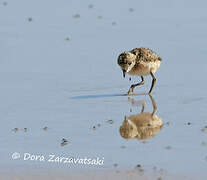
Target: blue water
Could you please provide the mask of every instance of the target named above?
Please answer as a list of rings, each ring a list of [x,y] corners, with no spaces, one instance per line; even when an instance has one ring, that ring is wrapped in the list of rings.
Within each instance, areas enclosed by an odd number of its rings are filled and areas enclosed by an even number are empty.
[[[41,162],[24,161],[23,159],[11,160],[12,152],[42,154],[46,156],[51,153],[68,156],[79,157],[104,157],[104,168],[113,168],[113,164],[117,163],[120,168],[132,168],[139,164],[149,167],[157,166],[173,173],[201,173],[206,175],[207,163],[206,159],[207,153],[205,144],[206,140],[206,134],[200,130],[207,125],[206,116],[206,108],[207,101],[205,72],[207,67],[206,58],[206,47],[207,23],[206,2],[201,0],[197,1],[166,1],[162,0],[154,1],[107,1],[98,2],[86,1],[32,1],[21,0],[17,1],[9,1],[5,7],[0,1],[0,100],[0,119],[1,123],[0,132],[0,154],[1,158],[0,165],[6,168],[29,165],[36,166]],[[134,107],[125,95],[131,83],[136,82],[139,78],[133,77],[131,82],[122,78],[122,73],[116,62],[118,54],[139,46],[149,47],[159,54],[163,60],[160,68],[156,74],[157,82],[153,91],[153,95],[158,108],[156,114],[162,119],[164,126],[156,136],[143,142],[135,139],[126,140],[120,136],[119,129],[125,116],[141,112],[141,103]],[[146,101],[146,112],[152,112],[152,106],[148,95],[132,96],[135,101]],[[148,92],[151,82],[150,77],[146,77],[146,82],[144,86],[136,88],[134,93],[141,94]],[[60,145],[62,138],[69,140],[69,144],[65,146]],[[41,163],[44,168],[52,165],[47,163]],[[94,4],[94,8],[87,8],[90,3]],[[74,14],[80,14],[80,18],[74,18]],[[43,130],[44,126],[48,126],[48,131]],[[16,133],[11,130],[15,128],[19,129]],[[113,120],[113,124],[108,123],[107,120]],[[128,11],[133,7],[133,12]],[[29,128],[25,133],[24,128]],[[98,16],[104,17],[100,20]],[[170,150],[165,148],[171,146]],[[69,37],[69,41],[64,40]],[[169,126],[165,124],[169,121]],[[123,150],[122,146],[127,146]],[[27,20],[31,17],[32,21]]]

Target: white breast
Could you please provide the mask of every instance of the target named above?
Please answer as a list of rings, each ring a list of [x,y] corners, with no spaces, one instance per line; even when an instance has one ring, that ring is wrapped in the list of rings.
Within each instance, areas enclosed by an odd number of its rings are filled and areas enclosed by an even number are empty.
[[[140,63],[136,68],[132,68],[132,70],[127,73],[131,75],[145,76],[150,74],[150,72],[155,73],[160,66],[161,62],[162,61],[158,61],[154,62],[140,62]]]

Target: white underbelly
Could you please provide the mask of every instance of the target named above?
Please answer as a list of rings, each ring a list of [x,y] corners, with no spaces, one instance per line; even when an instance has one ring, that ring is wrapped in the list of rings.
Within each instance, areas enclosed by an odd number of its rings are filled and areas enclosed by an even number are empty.
[[[132,68],[132,70],[127,73],[131,75],[145,76],[150,74],[150,72],[155,73],[160,66],[161,62],[159,61],[155,62],[140,63],[140,65],[136,68]]]

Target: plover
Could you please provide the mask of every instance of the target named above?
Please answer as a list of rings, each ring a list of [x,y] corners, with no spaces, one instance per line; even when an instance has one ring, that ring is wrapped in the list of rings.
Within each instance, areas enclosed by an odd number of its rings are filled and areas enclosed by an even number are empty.
[[[152,78],[152,82],[151,87],[149,91],[149,94],[151,94],[153,88],[155,83],[156,83],[156,79],[154,75],[154,74],[160,66],[161,62],[161,57],[159,56],[154,52],[150,49],[141,47],[142,48],[135,48],[128,52],[124,52],[119,55],[118,59],[118,63],[121,68],[123,72],[123,78],[127,72],[130,75],[134,75],[141,76],[141,82],[140,82],[136,84],[132,84],[128,92],[128,94],[133,93],[133,91],[136,86],[143,85],[144,83],[144,77],[142,77],[150,74]]]

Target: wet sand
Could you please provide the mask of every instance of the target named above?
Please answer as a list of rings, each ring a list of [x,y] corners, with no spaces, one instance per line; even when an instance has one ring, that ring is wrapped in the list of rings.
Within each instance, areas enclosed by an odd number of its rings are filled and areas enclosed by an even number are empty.
[[[162,169],[166,172],[164,179],[182,179],[194,177],[199,180],[207,176],[207,139],[207,121],[206,108],[207,102],[205,73],[207,68],[206,57],[207,15],[204,1],[176,1],[171,2],[159,0],[155,1],[112,1],[97,2],[85,1],[34,1],[19,0],[0,2],[0,99],[0,119],[1,123],[0,132],[0,178],[5,179],[9,174],[13,179],[52,178],[57,179],[70,177],[82,179],[93,178],[124,179],[137,178],[146,179],[153,174],[153,168]],[[151,48],[162,57],[162,63],[156,75],[157,81],[151,97],[146,94],[151,86],[151,78],[146,76],[144,85],[134,90],[135,95],[125,96],[131,84],[140,81],[139,77],[135,77],[123,79],[121,70],[117,64],[117,56],[122,52],[140,46]],[[100,159],[104,161],[103,165],[50,163],[46,160],[42,161],[23,160],[24,153],[30,153],[36,157],[43,156],[47,159],[51,155],[76,159]],[[142,176],[127,171],[133,171],[138,164],[147,172]],[[52,175],[47,169],[53,169]],[[69,174],[67,169],[72,167]],[[121,173],[116,173],[117,168]],[[108,171],[102,171],[99,167]],[[80,166],[83,171],[79,171]]]
[[[59,171],[56,169],[52,170],[44,169],[44,171],[35,169],[27,171],[19,172],[16,171],[12,173],[1,173],[0,178],[6,180],[26,180],[28,179],[33,180],[37,179],[42,180],[49,180],[49,179],[53,180],[60,179],[64,180],[68,179],[75,180],[79,180],[83,179],[88,180],[93,180],[98,179],[103,180],[118,179],[122,180],[126,179],[133,180],[163,180],[163,179],[167,180],[171,180],[175,179],[180,180],[192,180],[196,178],[196,176],[178,175],[177,173],[176,175],[167,173],[163,170],[155,171],[147,171],[142,168],[135,168],[137,169],[125,170],[111,170],[107,169],[97,170],[99,169],[91,170],[92,169],[86,170],[73,170],[59,170]],[[206,178],[200,176],[200,179],[204,179]]]

